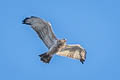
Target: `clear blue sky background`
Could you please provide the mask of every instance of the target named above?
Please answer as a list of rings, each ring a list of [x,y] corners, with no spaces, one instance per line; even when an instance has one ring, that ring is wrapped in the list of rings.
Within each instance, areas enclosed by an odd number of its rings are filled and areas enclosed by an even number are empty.
[[[3,0],[0,3],[0,80],[120,80],[120,43],[120,0],[58,0]],[[45,64],[40,61],[38,55],[47,51],[46,47],[42,42],[34,31],[28,26],[22,24],[22,19],[29,16],[37,16],[51,22],[55,33],[58,38],[65,38],[68,40],[67,44],[80,44],[86,49],[87,53],[87,58],[85,64],[82,65],[79,60],[74,60],[67,58],[56,56],[51,60],[50,64]]]

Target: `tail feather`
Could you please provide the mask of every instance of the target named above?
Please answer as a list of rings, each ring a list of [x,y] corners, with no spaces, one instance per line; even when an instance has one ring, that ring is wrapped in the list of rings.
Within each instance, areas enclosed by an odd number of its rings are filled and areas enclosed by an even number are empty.
[[[52,57],[52,56],[46,53],[39,55],[41,58],[40,60],[44,62],[45,63],[49,63]]]

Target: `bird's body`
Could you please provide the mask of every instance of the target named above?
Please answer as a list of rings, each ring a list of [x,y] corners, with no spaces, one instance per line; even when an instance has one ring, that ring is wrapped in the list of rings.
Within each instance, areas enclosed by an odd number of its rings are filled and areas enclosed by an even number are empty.
[[[23,20],[23,24],[26,24],[31,25],[31,26],[37,33],[40,38],[45,44],[49,50],[43,54],[39,55],[41,57],[41,61],[46,62],[44,63],[49,63],[53,55],[56,54],[62,56],[66,56],[71,58],[80,60],[82,63],[85,61],[86,56],[86,52],[84,48],[83,48],[79,45],[68,45],[66,44],[66,40],[64,39],[57,39],[52,30],[51,25],[49,22],[44,21],[44,20],[37,17],[34,17],[32,16]]]
[[[51,55],[52,55],[60,51],[62,50],[60,49],[63,49],[65,45],[65,42],[67,41],[61,42],[60,41],[62,40],[56,40],[55,44],[52,46],[51,47],[47,53]],[[61,46],[61,44],[62,44],[62,45]]]

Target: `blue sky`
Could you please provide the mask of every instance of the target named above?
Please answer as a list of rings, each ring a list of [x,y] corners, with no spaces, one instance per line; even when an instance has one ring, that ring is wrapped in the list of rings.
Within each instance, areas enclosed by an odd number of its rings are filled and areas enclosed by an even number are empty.
[[[58,0],[3,0],[0,3],[0,21],[1,19],[0,40],[0,80],[120,80],[120,46],[119,48],[120,42],[120,5],[120,0]],[[79,60],[74,60],[67,58],[56,56],[51,60],[50,64],[45,64],[40,61],[38,55],[47,51],[46,46],[42,42],[34,31],[28,26],[22,24],[22,19],[29,16],[35,16],[40,17],[46,20],[51,22],[53,29],[55,33],[58,38],[66,38],[68,44],[80,44],[86,49],[87,53],[87,58],[85,64],[82,65]]]

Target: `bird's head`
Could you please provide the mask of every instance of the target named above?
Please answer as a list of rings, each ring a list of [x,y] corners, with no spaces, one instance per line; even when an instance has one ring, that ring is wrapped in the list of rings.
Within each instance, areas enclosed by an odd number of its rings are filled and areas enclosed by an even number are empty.
[[[61,46],[65,45],[66,43],[66,39],[60,39],[62,40],[58,40],[58,45]]]
[[[65,39],[61,39],[60,42],[65,43],[66,43],[67,40]]]

